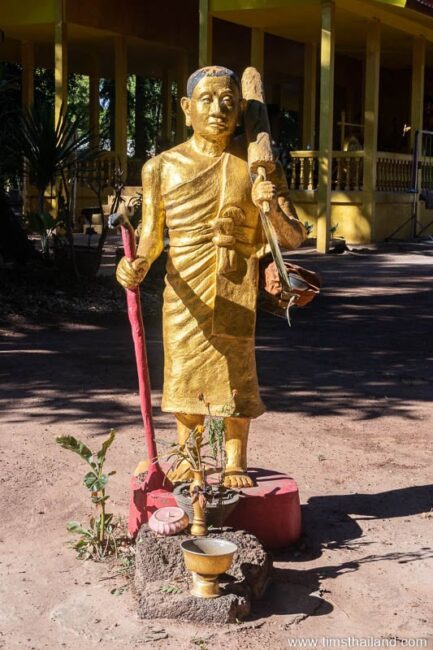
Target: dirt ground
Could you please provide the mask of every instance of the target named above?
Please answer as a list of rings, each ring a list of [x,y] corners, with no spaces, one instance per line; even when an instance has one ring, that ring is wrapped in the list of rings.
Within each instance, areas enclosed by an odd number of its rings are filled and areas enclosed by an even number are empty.
[[[257,359],[263,396],[269,411],[252,425],[249,463],[286,471],[297,479],[303,505],[304,545],[274,553],[274,583],[246,623],[216,627],[137,620],[132,592],[125,587],[125,578],[103,564],[79,561],[65,544],[69,537],[64,524],[71,519],[86,520],[90,511],[87,493],[81,482],[86,469],[78,458],[55,445],[55,435],[73,434],[95,447],[112,426],[119,431],[107,463],[118,472],[111,480],[111,511],[127,516],[129,475],[144,452],[132,349],[126,315],[56,318],[39,325],[22,318],[3,323],[0,362],[1,437],[0,516],[0,647],[8,649],[170,648],[284,649],[291,646],[336,647],[335,637],[351,648],[369,645],[421,647],[420,637],[433,643],[433,550],[432,401],[433,320],[432,277],[433,246],[413,246],[396,250],[322,257],[304,249],[295,259],[322,273],[324,292],[311,307],[294,314],[292,329],[273,316],[259,315],[257,338]],[[156,324],[147,330],[155,406],[159,401],[162,377],[162,349],[160,329]],[[170,440],[175,436],[172,418],[155,409],[158,437]]]

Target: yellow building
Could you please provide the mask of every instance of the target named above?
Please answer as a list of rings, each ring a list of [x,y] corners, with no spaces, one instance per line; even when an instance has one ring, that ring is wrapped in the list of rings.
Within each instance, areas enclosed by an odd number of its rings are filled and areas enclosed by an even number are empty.
[[[98,125],[99,78],[115,79],[115,151],[107,158],[119,156],[132,184],[136,184],[137,172],[143,161],[127,158],[126,76],[131,73],[163,79],[163,116],[161,137],[169,145],[186,137],[181,119],[176,120],[176,134],[172,135],[171,94],[172,80],[183,90],[188,73],[200,65],[218,63],[239,71],[251,63],[263,72],[267,98],[279,115],[292,116],[298,123],[297,146],[290,151],[290,163],[287,170],[295,204],[301,219],[313,224],[319,252],[328,250],[331,227],[338,224],[337,234],[352,244],[383,240],[405,223],[397,235],[406,238],[414,233],[414,217],[425,226],[433,217],[413,189],[412,167],[416,131],[432,128],[425,116],[425,96],[433,95],[433,0],[162,0],[160,4],[147,0],[91,0],[24,0],[0,4],[0,29],[3,33],[0,60],[21,61],[23,68],[23,105],[30,106],[33,100],[33,68],[39,66],[55,69],[56,111],[67,101],[67,72],[89,75],[89,112],[91,125]],[[418,143],[419,163],[416,177],[420,188],[428,185],[432,164],[422,140]]]

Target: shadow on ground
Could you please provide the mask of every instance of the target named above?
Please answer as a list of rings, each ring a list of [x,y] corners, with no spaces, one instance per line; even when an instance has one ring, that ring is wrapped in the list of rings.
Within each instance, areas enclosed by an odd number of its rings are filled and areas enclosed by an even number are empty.
[[[258,316],[257,339],[257,363],[263,399],[270,410],[306,414],[311,416],[345,414],[355,419],[372,419],[392,414],[409,419],[416,418],[412,403],[431,400],[433,394],[431,364],[433,356],[433,301],[431,289],[431,262],[427,257],[402,254],[399,258],[380,255],[319,256],[314,254],[297,254],[296,261],[318,271],[322,275],[324,287],[322,294],[308,309],[293,311],[293,325],[290,329],[284,320],[262,313]],[[16,407],[25,400],[32,400],[39,418],[41,408],[50,422],[87,418],[101,424],[101,430],[139,421],[139,409],[123,405],[118,394],[136,391],[136,375],[128,322],[126,315],[95,316],[69,323],[57,317],[51,324],[37,325],[26,322],[5,323],[4,330],[13,329],[14,336],[3,336],[1,341],[0,404],[10,423],[30,421],[36,416],[31,406],[23,410]],[[153,322],[147,332],[149,359],[153,389],[160,392],[162,384],[162,345],[160,324]]]
[[[276,615],[290,616],[288,626],[308,616],[325,615],[332,611],[334,606],[326,599],[327,591],[321,586],[326,579],[336,579],[344,574],[357,571],[365,564],[380,562],[390,562],[405,564],[433,558],[433,547],[422,547],[414,552],[393,552],[382,554],[366,554],[356,560],[304,569],[303,563],[320,557],[324,548],[334,550],[345,548],[351,551],[365,551],[371,543],[362,539],[363,532],[358,522],[375,519],[403,518],[424,513],[430,513],[433,509],[433,485],[422,485],[383,492],[376,494],[362,494],[330,495],[310,498],[307,505],[302,507],[303,525],[306,535],[299,545],[303,552],[293,549],[273,552],[275,562],[287,564],[291,567],[301,564],[300,568],[288,568],[274,567],[273,572],[272,589],[268,591],[266,599],[257,603],[253,614],[254,618],[259,618]]]

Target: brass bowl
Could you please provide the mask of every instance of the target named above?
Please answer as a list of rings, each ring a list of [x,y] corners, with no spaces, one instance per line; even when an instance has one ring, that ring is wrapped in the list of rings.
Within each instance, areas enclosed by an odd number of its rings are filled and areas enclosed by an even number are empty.
[[[182,542],[181,547],[183,552],[186,568],[192,572],[193,580],[193,586],[191,590],[192,595],[203,598],[214,598],[220,596],[220,588],[218,582],[218,576],[227,571],[231,566],[234,554],[237,550],[237,546],[232,542],[222,539],[216,539],[210,538],[202,539],[196,538]]]

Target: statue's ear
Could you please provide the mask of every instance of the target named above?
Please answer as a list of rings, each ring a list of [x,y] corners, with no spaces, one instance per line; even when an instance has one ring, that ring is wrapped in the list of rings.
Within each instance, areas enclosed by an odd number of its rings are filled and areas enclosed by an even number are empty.
[[[187,97],[182,97],[180,103],[182,109],[185,115],[185,122],[187,127],[191,127],[191,99]]]

